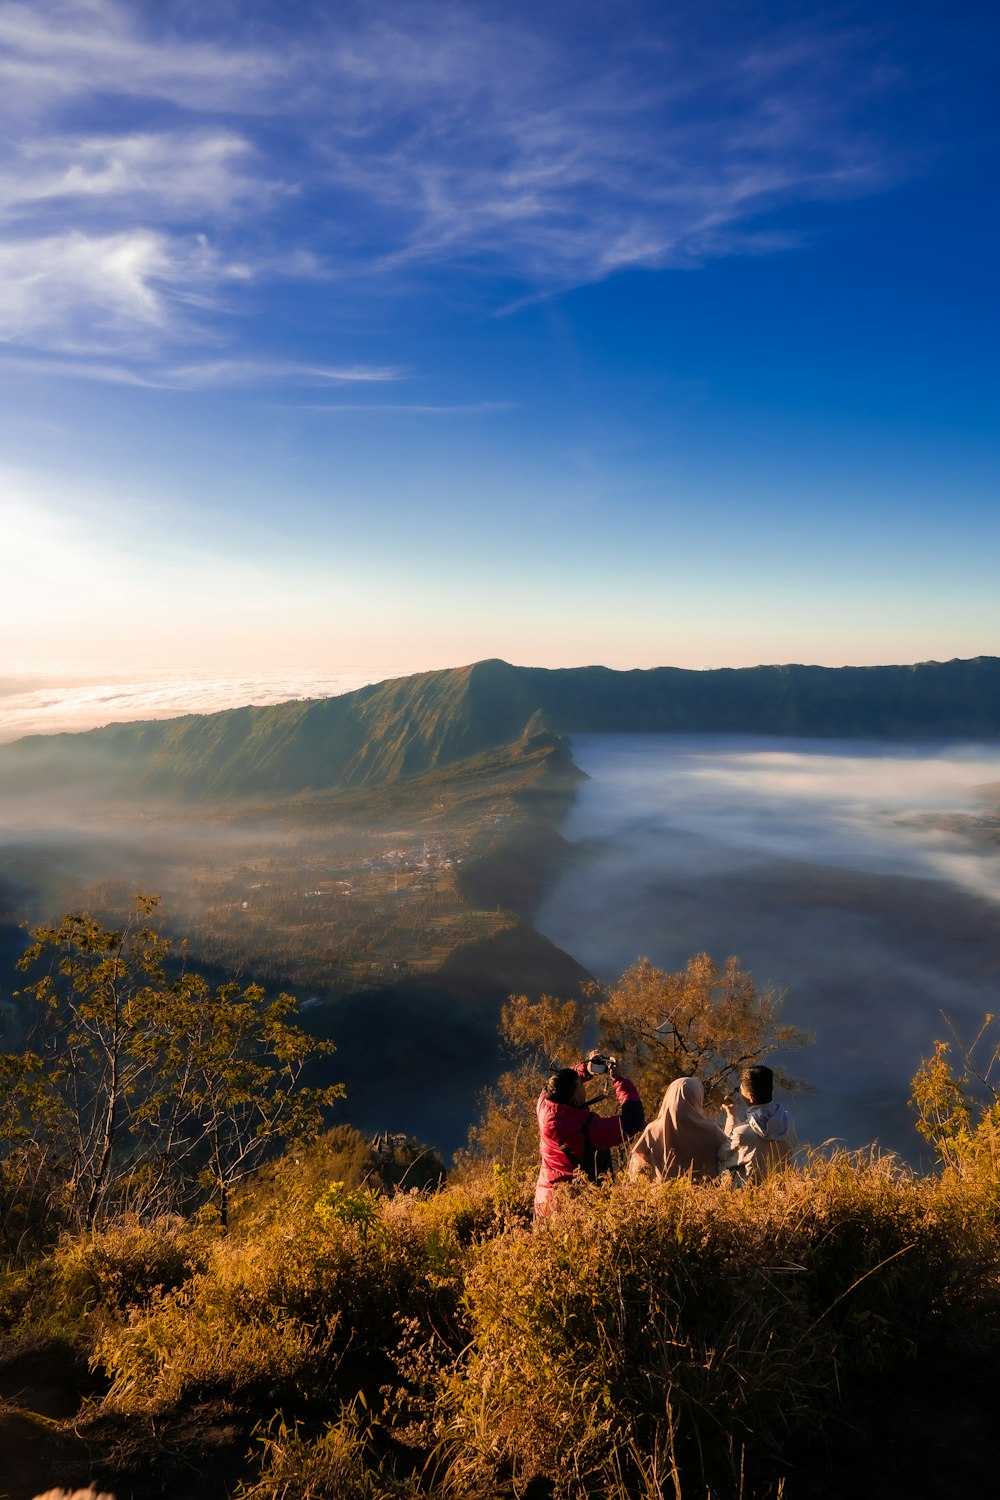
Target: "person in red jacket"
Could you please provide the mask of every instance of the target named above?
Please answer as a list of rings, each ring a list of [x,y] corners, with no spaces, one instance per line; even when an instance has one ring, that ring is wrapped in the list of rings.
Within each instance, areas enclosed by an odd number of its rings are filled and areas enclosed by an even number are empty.
[[[595,1180],[597,1172],[595,1159],[598,1153],[610,1150],[643,1129],[645,1122],[643,1107],[636,1087],[631,1080],[618,1076],[616,1059],[603,1059],[596,1054],[572,1068],[564,1068],[550,1076],[537,1102],[541,1164],[536,1187],[534,1207],[536,1216],[547,1214],[555,1187],[571,1180],[579,1169],[591,1180]],[[588,1108],[585,1083],[599,1070],[606,1071],[612,1082],[621,1108],[619,1116],[599,1116]]]

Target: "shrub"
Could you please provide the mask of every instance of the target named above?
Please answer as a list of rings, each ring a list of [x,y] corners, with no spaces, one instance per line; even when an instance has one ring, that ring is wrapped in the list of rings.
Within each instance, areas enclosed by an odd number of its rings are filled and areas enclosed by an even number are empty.
[[[957,1046],[962,1071],[957,1074],[952,1063],[952,1044],[937,1040],[931,1057],[923,1059],[912,1083],[911,1107],[916,1114],[916,1129],[933,1148],[945,1170],[964,1178],[985,1178],[996,1183],[1000,1164],[1000,1047],[996,1018],[988,1013],[971,1043]]]
[[[535,1172],[516,1172],[501,1162],[491,1166],[473,1166],[470,1162],[445,1192],[412,1198],[412,1211],[424,1229],[447,1235],[463,1248],[494,1237],[506,1229],[531,1225]]]
[[[505,1166],[472,1170],[441,1192],[383,1194],[291,1174],[298,1196],[282,1215],[277,1194],[241,1212],[236,1229],[129,1222],[63,1243],[31,1275],[9,1280],[6,1298],[21,1326],[71,1333],[77,1349],[93,1350],[111,1382],[103,1419],[152,1429],[215,1398],[237,1415],[243,1432],[266,1420],[260,1475],[243,1500],[389,1500],[405,1494],[521,1493],[534,1476],[546,1477],[555,1494],[618,1500],[770,1494],[796,1442],[882,1384],[928,1365],[947,1387],[979,1351],[987,1361],[1000,1342],[1000,1184],[984,1163],[921,1178],[890,1157],[837,1154],[787,1169],[738,1191],[682,1179],[658,1186],[631,1181],[564,1192],[548,1220],[532,1226],[530,1182]],[[385,1468],[387,1452],[414,1467],[405,1484]]]
[[[146,1225],[130,1219],[100,1231],[62,1240],[53,1257],[53,1291],[66,1315],[81,1318],[101,1309],[122,1315],[131,1309],[148,1307],[165,1293],[174,1291],[205,1267],[213,1231],[177,1218],[169,1218]]]
[[[282,1421],[274,1422],[263,1437],[264,1465],[259,1479],[237,1490],[235,1500],[403,1500],[413,1490],[403,1488],[395,1479],[384,1477],[359,1433],[358,1425],[349,1412],[338,1423],[329,1425],[319,1437],[308,1439]]]
[[[144,1225],[130,1219],[98,1231],[64,1237],[49,1255],[23,1271],[11,1271],[0,1282],[0,1335],[6,1335],[8,1354],[49,1341],[88,1353],[105,1330],[124,1321],[132,1309],[147,1307],[183,1284],[204,1265],[213,1230],[178,1219],[167,1219]]]
[[[0,1264],[10,1267],[23,1266],[42,1256],[56,1241],[63,1226],[64,1216],[58,1171],[46,1147],[32,1140],[8,1139],[0,1147]],[[4,1059],[0,1056],[0,1093],[6,1088]]]
[[[391,1356],[400,1336],[399,1317],[405,1313],[447,1324],[457,1304],[458,1284],[454,1263],[421,1227],[410,1198],[378,1199],[337,1188],[333,1212],[298,1214],[289,1221],[260,1224],[210,1245],[205,1266],[177,1291],[165,1294],[102,1340],[97,1355],[112,1380],[110,1402],[122,1408],[163,1407],[198,1396],[224,1395],[251,1405],[293,1398],[305,1404],[352,1397],[362,1387],[373,1395],[393,1375]],[[352,1212],[361,1196],[365,1199],[363,1216]]]
[[[776,1442],[796,1409],[806,1403],[809,1384],[832,1382],[829,1340],[811,1333],[807,1306],[795,1286],[795,1270],[761,1257],[756,1228],[721,1193],[680,1182],[658,1192],[630,1183],[611,1191],[590,1189],[566,1201],[536,1232],[512,1233],[484,1245],[465,1283],[473,1340],[469,1359],[445,1384],[442,1437],[457,1472],[474,1479],[509,1470],[517,1485],[542,1472],[566,1495],[603,1483],[624,1449],[673,1453],[680,1439],[685,1464],[700,1444],[708,1472],[726,1466],[733,1436],[754,1427],[765,1442]]]
[[[716,1493],[735,1486],[745,1453],[779,1455],[791,1434],[820,1421],[852,1381],[870,1371],[894,1371],[900,1360],[931,1347],[960,1358],[963,1341],[998,1323],[996,1233],[968,1239],[969,1219],[935,1180],[919,1180],[891,1159],[857,1160],[841,1154],[737,1192],[679,1181],[656,1188],[636,1182],[564,1196],[557,1211],[533,1232],[511,1231],[478,1247],[464,1283],[472,1337],[468,1357],[442,1381],[438,1436],[457,1483],[511,1475],[516,1488],[537,1472],[548,1476],[559,1495],[633,1493],[654,1458],[662,1479]]]
[[[446,1173],[440,1155],[416,1140],[391,1138],[379,1146],[350,1125],[332,1127],[311,1144],[285,1154],[266,1164],[242,1191],[234,1207],[234,1219],[288,1217],[289,1213],[309,1213],[316,1199],[333,1181],[342,1182],[347,1189],[365,1188],[378,1193],[431,1189],[442,1185]]]

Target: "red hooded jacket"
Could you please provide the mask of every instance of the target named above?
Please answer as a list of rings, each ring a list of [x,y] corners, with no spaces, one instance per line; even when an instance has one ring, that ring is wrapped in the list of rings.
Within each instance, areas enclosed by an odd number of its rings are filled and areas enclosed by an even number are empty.
[[[536,1186],[535,1214],[546,1214],[554,1188],[560,1183],[570,1181],[578,1168],[593,1179],[595,1153],[613,1148],[644,1127],[644,1113],[637,1089],[630,1079],[617,1078],[612,1080],[622,1113],[614,1116],[599,1116],[586,1107],[553,1102],[542,1091],[537,1102],[541,1164]],[[589,1078],[585,1065],[580,1063],[575,1070],[583,1080]]]

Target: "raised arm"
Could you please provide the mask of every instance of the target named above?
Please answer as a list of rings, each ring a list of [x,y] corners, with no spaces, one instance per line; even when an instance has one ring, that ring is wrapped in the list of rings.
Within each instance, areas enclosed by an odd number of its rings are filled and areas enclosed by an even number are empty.
[[[621,1111],[620,1115],[607,1117],[591,1114],[588,1119],[587,1136],[594,1150],[606,1150],[618,1145],[640,1132],[645,1126],[644,1110],[636,1087],[631,1080],[618,1077],[616,1072],[609,1070]]]

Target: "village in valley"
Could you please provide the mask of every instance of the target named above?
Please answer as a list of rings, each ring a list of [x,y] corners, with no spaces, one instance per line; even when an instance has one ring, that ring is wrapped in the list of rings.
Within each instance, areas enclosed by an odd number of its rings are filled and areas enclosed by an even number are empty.
[[[348,807],[270,808],[266,819],[238,819],[218,810],[178,824],[175,815],[161,823],[148,811],[142,818],[144,851],[127,879],[63,878],[57,900],[115,917],[137,887],[158,893],[166,925],[182,935],[191,961],[251,975],[265,983],[355,992],[435,970],[458,944],[489,937],[511,924],[510,915],[496,907],[481,911],[464,888],[463,877],[498,846],[520,814],[512,800],[487,784],[469,803],[449,795],[413,808],[415,827],[406,827],[397,816],[372,817],[369,800]],[[45,860],[45,873],[51,877],[53,861]]]
[[[189,938],[204,960],[232,963],[236,957],[258,976],[270,969],[304,983],[353,991],[418,972],[432,972],[459,942],[488,936],[508,923],[502,912],[480,912],[471,907],[460,888],[463,865],[482,851],[490,830],[456,831],[445,839],[339,828],[329,840],[318,835],[223,870],[210,861],[191,872],[191,906],[197,915]]]

